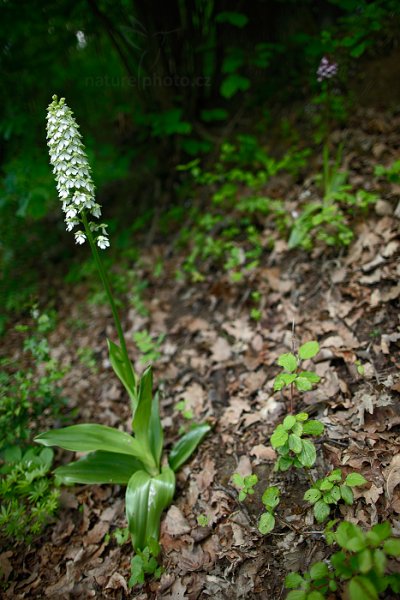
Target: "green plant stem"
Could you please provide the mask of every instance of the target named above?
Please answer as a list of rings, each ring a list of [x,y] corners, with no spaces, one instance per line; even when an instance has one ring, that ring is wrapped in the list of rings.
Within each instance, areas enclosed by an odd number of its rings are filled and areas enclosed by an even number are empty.
[[[87,219],[85,212],[83,210],[82,215],[82,220],[85,230],[99,274],[109,302],[113,316],[120,344],[121,349],[129,375],[130,373],[132,389],[137,390],[136,377],[128,354],[125,340],[121,324],[109,281],[107,274],[105,270],[91,231]],[[133,407],[134,410],[137,407]]]

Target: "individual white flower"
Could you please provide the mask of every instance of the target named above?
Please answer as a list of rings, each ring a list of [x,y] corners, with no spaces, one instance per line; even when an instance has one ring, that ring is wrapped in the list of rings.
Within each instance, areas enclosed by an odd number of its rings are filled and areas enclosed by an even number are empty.
[[[103,235],[99,235],[101,236],[98,236],[96,242],[99,248],[101,249],[105,249],[110,246],[109,238]]]
[[[75,240],[77,244],[82,244],[84,243],[86,239],[86,234],[81,231],[79,231],[74,233],[75,237]]]
[[[63,99],[58,100],[57,96],[53,96],[52,101],[47,110],[47,137],[49,149],[50,160],[57,184],[57,189],[59,197],[62,202],[62,207],[66,215],[65,219],[67,231],[71,231],[78,225],[84,222],[83,216],[87,217],[88,213],[98,219],[101,215],[101,206],[95,202],[95,187],[92,180],[90,167],[81,138],[78,126],[72,112]],[[106,232],[102,225],[103,236],[97,237],[97,244],[100,248],[104,249],[110,245]],[[75,235],[76,243],[81,244],[86,240],[86,234],[79,230]],[[90,221],[88,223],[94,232],[101,227]]]

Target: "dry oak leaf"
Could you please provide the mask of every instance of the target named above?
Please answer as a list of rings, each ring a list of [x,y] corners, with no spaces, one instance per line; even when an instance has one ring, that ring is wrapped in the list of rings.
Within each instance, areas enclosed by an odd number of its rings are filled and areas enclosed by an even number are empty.
[[[210,357],[216,362],[221,362],[229,360],[231,358],[232,352],[231,347],[227,341],[227,340],[221,337],[218,337],[214,344],[211,347],[212,356]]]
[[[182,535],[191,531],[191,527],[190,525],[178,507],[173,504],[169,509],[165,518],[164,524],[164,528],[167,533],[172,536],[178,536]]]
[[[259,444],[255,446],[250,450],[250,455],[256,457],[258,463],[262,461],[272,461],[276,459],[276,453],[273,448],[269,446],[264,446],[263,444]]]
[[[386,485],[386,490],[387,496],[390,501],[392,500],[393,496],[394,489],[400,484],[400,454],[396,454],[393,458],[389,466],[385,471]]]

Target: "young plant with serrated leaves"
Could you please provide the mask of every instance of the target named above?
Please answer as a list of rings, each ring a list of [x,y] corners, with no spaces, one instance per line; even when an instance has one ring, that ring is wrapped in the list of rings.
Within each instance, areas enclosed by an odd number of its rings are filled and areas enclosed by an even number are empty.
[[[270,439],[271,445],[277,452],[279,456],[275,464],[274,471],[286,471],[292,467],[299,468],[311,468],[314,464],[316,460],[316,449],[314,443],[308,439],[304,439],[304,436],[311,436],[318,437],[324,432],[324,426],[320,421],[314,420],[309,420],[308,413],[299,413],[299,414],[286,416],[283,422],[276,427]]]
[[[335,532],[333,529],[337,521],[329,522],[325,530],[325,537],[328,544],[335,544],[340,547],[339,551],[331,555],[329,565],[323,562],[314,563],[307,574],[291,573],[286,577],[285,587],[292,590],[287,596],[287,600],[321,600],[326,597],[329,592],[337,592],[338,597],[344,597],[350,600],[375,600],[380,597],[385,598],[390,589],[394,594],[400,593],[400,575],[398,571],[398,564],[390,564],[391,559],[400,558],[400,539],[392,537],[391,525],[387,522],[374,525],[371,529],[365,532],[355,524],[345,521],[341,522]]]
[[[285,388],[290,388],[290,412],[293,412],[293,404],[294,388],[301,392],[311,390],[314,384],[320,382],[320,378],[316,373],[301,369],[301,362],[315,357],[319,351],[319,344],[315,341],[310,341],[300,346],[296,355],[293,352],[281,354],[278,359],[277,364],[282,367],[284,371],[276,376],[274,383],[274,391],[279,391]]]
[[[231,477],[232,483],[239,493],[238,497],[240,502],[243,502],[247,497],[247,495],[254,495],[254,487],[258,482],[258,478],[256,474],[251,474],[247,476],[243,476],[235,472]]]
[[[59,505],[59,491],[50,473],[53,460],[53,451],[49,448],[30,448],[23,453],[18,446],[8,448],[0,454],[3,463],[0,469],[0,499],[1,503],[0,516],[0,537],[6,539],[10,543],[21,542],[30,543],[33,538],[41,533],[47,523],[54,517]]]
[[[301,575],[297,572],[293,572],[287,575],[285,579],[285,588],[291,590],[286,597],[286,600],[323,600],[328,592],[336,592],[337,588],[337,584],[334,578],[334,575],[326,563],[321,561],[313,564],[309,571]]]
[[[274,486],[269,486],[264,492],[262,497],[262,501],[267,511],[263,513],[259,519],[258,528],[261,534],[266,535],[274,529],[275,525],[275,515],[274,517],[275,508],[279,505],[280,499],[280,491],[278,487]]]
[[[155,539],[151,539],[147,547],[142,550],[137,550],[135,555],[131,560],[131,576],[129,580],[129,587],[132,587],[143,584],[147,575],[151,576],[155,579],[159,579],[164,570],[159,564],[157,559],[161,549],[159,543]]]
[[[175,489],[175,473],[190,456],[210,428],[207,424],[195,426],[182,437],[173,447],[167,459],[163,460],[163,432],[160,419],[158,395],[153,393],[153,380],[151,366],[139,377],[135,372],[129,357],[118,313],[109,282],[99,251],[107,248],[109,244],[105,226],[88,219],[100,216],[101,208],[94,200],[94,187],[90,174],[90,169],[75,119],[63,99],[59,100],[55,95],[48,109],[48,142],[58,190],[66,216],[67,231],[81,225],[84,231],[78,231],[75,235],[78,245],[88,241],[111,308],[119,340],[119,345],[108,339],[109,356],[112,367],[129,395],[132,412],[132,434],[99,424],[81,424],[49,431],[36,437],[34,441],[45,446],[57,446],[73,452],[86,453],[84,457],[65,466],[59,467],[55,472],[60,482],[67,484],[115,484],[126,485],[126,514],[133,547],[138,554],[152,548],[158,539],[161,513],[171,504]]]
[[[133,339],[141,354],[140,362],[143,364],[153,363],[157,361],[161,356],[159,349],[165,337],[164,333],[159,334],[157,338],[153,339],[151,335],[147,330],[144,330],[133,333]]]
[[[337,505],[340,501],[344,501],[348,505],[352,505],[354,500],[353,492],[351,488],[361,486],[367,483],[366,479],[359,473],[349,473],[343,481],[343,475],[341,469],[336,469],[324,478],[317,480],[313,485],[304,495],[304,499],[313,505],[313,511],[316,521],[321,523],[327,519],[333,507]]]

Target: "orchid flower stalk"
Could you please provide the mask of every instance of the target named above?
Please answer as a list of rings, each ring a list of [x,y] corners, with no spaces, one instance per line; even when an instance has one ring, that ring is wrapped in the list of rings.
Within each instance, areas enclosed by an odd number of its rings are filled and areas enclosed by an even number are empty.
[[[97,222],[101,214],[101,207],[95,200],[95,187],[92,180],[90,167],[77,123],[71,110],[67,105],[64,98],[59,99],[54,95],[47,111],[47,136],[50,158],[57,184],[57,189],[64,213],[67,232],[71,231],[80,226],[84,227],[74,232],[76,244],[82,244],[88,240],[97,268],[111,308],[120,344],[119,352],[115,349],[113,357],[111,348],[118,348],[115,344],[109,341],[111,363],[117,361],[124,372],[124,384],[131,399],[133,411],[137,402],[137,386],[136,377],[131,362],[129,358],[121,324],[109,281],[98,249],[103,250],[110,246],[106,224]]]
[[[130,396],[132,409],[132,434],[100,424],[80,424],[45,432],[36,437],[35,441],[45,446],[56,446],[86,455],[73,462],[57,468],[55,472],[60,482],[66,484],[118,484],[126,486],[126,515],[133,546],[136,551],[141,551],[157,542],[162,511],[171,504],[175,490],[175,472],[187,460],[210,429],[208,423],[196,425],[179,439],[167,457],[163,458],[163,442],[164,436],[159,411],[158,395],[153,393],[152,368],[148,367],[140,377],[136,375],[129,359],[121,325],[106,272],[99,253],[110,245],[106,230],[106,225],[97,221],[101,214],[101,209],[95,200],[95,190],[88,161],[75,118],[64,100],[53,96],[53,100],[48,108],[47,123],[47,136],[51,160],[68,232],[78,228],[75,234],[76,243],[81,244],[88,241],[110,304],[120,342],[120,346],[108,340],[109,353],[111,365]]]

